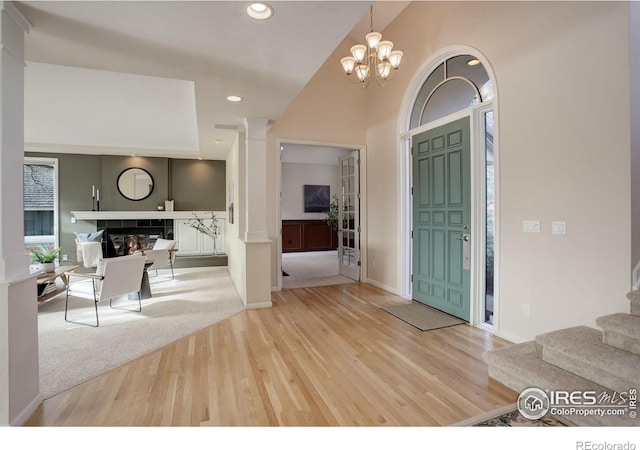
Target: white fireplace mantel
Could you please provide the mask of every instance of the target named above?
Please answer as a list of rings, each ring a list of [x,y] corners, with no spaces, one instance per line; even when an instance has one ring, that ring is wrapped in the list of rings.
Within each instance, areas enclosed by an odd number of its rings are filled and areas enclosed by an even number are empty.
[[[211,217],[211,211],[71,211],[71,213],[77,220],[119,220],[128,219],[133,220],[156,219],[184,219],[193,218],[194,214],[203,219]],[[227,216],[227,211],[213,211],[218,219],[225,219]]]

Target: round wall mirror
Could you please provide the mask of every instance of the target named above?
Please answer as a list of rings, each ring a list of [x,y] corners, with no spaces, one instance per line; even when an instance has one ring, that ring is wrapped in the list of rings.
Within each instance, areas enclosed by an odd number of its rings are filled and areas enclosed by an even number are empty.
[[[117,181],[117,188],[121,195],[129,200],[138,201],[145,199],[152,193],[154,186],[154,180],[150,173],[143,169],[139,168],[128,168],[121,172]]]

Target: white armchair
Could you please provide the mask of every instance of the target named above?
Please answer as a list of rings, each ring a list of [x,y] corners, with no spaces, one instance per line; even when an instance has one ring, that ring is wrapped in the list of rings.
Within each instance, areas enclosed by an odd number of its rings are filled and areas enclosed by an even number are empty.
[[[171,268],[171,279],[174,279],[174,272],[173,267],[177,250],[175,247],[176,243],[176,240],[157,239],[152,249],[142,251],[148,260],[153,261],[153,264],[147,270],[155,270],[156,277],[159,269]]]
[[[116,308],[130,311],[141,312],[142,308],[140,296],[140,290],[146,257],[132,255],[123,257],[103,259],[98,263],[96,273],[85,273],[67,272],[68,281],[65,302],[65,321],[99,327],[98,306],[98,301],[109,299],[109,306],[113,308],[112,300],[133,292],[137,292],[139,306],[137,310],[133,310],[126,308]],[[68,319],[69,297],[93,300],[95,311],[96,321],[95,325],[89,323],[75,322]]]

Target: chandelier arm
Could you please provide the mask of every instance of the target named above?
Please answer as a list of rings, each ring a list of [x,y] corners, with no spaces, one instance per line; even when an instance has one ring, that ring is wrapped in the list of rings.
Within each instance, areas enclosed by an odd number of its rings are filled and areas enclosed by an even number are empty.
[[[354,78],[353,74],[348,74],[347,77],[350,82],[354,84],[359,84],[362,82],[356,77]]]

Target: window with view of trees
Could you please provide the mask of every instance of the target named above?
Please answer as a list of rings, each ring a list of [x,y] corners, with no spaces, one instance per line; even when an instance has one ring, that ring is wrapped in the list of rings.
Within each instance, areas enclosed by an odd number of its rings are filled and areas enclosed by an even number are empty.
[[[24,169],[24,224],[25,246],[30,248],[42,245],[48,248],[55,248],[57,240],[56,231],[56,192],[57,188],[56,173],[56,161],[52,160],[25,158]]]

